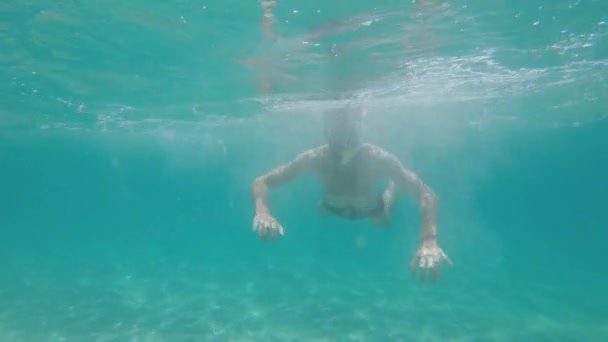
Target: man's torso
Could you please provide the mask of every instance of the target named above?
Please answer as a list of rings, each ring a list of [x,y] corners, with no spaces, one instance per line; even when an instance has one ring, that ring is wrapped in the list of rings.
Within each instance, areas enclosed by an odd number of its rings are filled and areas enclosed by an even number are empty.
[[[353,159],[345,164],[340,163],[339,159],[332,155],[327,145],[320,150],[321,155],[315,171],[324,188],[323,205],[331,211],[338,214],[343,213],[353,216],[368,216],[377,212],[382,206],[377,186],[384,174],[375,153],[377,146],[365,144]]]

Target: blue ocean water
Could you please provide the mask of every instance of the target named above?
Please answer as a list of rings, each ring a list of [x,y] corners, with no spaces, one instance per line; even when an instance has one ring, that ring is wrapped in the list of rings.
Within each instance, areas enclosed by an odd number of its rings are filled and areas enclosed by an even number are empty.
[[[608,3],[600,0],[534,1],[277,1],[266,18],[260,1],[69,1],[27,0],[0,3],[0,92],[0,290],[0,341],[602,341],[608,337],[608,273],[606,269],[608,162],[608,31]],[[394,153],[439,195],[440,245],[455,263],[435,285],[409,276],[408,265],[417,247],[420,219],[416,201],[400,191],[391,228],[316,215],[321,185],[308,176],[270,193],[271,210],[287,231],[278,241],[261,241],[251,230],[254,211],[250,189],[254,178],[323,142],[319,118],[327,109],[354,104],[367,108],[366,139]]]

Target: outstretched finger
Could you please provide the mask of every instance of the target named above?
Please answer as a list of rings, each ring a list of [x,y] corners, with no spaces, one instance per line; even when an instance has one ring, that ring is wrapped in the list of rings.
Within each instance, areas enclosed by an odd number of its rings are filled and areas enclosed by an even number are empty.
[[[426,256],[421,256],[420,259],[419,266],[421,269],[425,269],[431,266],[431,261],[428,256],[424,255]]]
[[[258,235],[261,237],[259,238],[265,239],[266,235],[267,227],[264,225],[260,225],[258,229]]]
[[[283,227],[279,225],[279,234],[280,236],[284,236],[284,229]]]
[[[254,232],[258,231],[259,227],[259,218],[256,216],[253,221],[252,228],[252,229]]]
[[[446,263],[451,267],[453,267],[453,263],[449,257],[443,252],[442,251],[442,255],[443,261],[444,259]]]

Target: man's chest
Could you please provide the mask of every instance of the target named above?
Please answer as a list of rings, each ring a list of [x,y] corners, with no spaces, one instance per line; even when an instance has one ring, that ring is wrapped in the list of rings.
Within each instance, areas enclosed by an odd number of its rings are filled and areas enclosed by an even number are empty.
[[[377,181],[380,176],[374,166],[359,161],[349,165],[343,165],[336,162],[328,162],[322,167],[318,175],[327,190],[334,193],[358,193],[365,191],[373,190]]]

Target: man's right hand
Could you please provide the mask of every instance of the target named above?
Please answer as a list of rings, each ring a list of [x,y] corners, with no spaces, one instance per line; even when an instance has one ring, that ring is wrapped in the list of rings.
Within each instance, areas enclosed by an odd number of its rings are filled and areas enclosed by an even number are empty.
[[[255,215],[253,223],[253,231],[257,233],[262,239],[266,239],[269,235],[274,240],[277,236],[284,236],[284,229],[277,220],[273,218],[270,214],[263,213]]]

